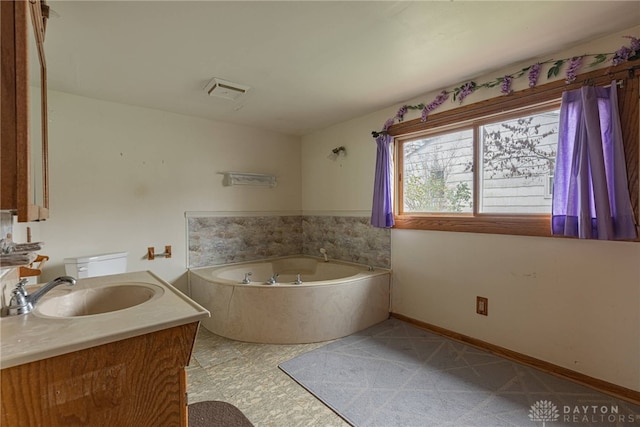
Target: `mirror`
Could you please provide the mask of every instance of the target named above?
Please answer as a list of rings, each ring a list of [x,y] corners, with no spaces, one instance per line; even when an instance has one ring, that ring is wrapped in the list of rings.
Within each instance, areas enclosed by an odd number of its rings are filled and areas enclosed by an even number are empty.
[[[43,192],[44,188],[43,173],[43,136],[42,99],[42,70],[39,53],[37,38],[36,39],[37,30],[35,26],[31,25],[27,32],[28,40],[28,45],[27,47],[28,55],[29,85],[28,90],[29,120],[29,138],[31,143],[30,152],[30,170],[31,194],[29,195],[30,201],[33,205],[40,206],[44,206],[44,199]],[[31,20],[35,20],[31,11]]]
[[[21,0],[19,1],[0,1],[0,40],[2,45],[0,87],[0,113],[2,117],[0,124],[0,158],[1,162],[0,177],[2,188],[0,195],[0,209],[17,213],[18,222],[36,221],[48,218],[48,198],[47,113],[46,66],[43,46],[45,21],[42,17],[48,15],[48,9],[43,0]]]
[[[48,137],[47,104],[46,65],[44,47],[45,26],[48,7],[43,0],[29,0],[27,15],[27,57],[27,92],[27,129],[28,165],[27,169],[28,179],[26,202],[27,207],[26,214],[21,216],[19,208],[18,214],[19,221],[28,221],[48,219]]]

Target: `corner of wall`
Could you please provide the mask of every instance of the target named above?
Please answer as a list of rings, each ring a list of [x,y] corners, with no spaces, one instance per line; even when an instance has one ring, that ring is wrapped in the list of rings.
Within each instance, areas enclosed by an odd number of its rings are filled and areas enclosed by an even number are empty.
[[[187,216],[188,268],[193,268],[300,254],[320,256],[320,248],[326,249],[329,258],[389,269],[391,256],[390,249],[390,230],[377,228],[370,225],[368,217],[332,215],[283,215],[264,213],[255,213],[251,216],[227,214],[223,216],[200,214]]]

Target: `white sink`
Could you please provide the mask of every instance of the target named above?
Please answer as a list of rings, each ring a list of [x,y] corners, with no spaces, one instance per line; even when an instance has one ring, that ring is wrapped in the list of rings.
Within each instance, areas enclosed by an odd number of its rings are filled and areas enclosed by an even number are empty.
[[[64,318],[105,314],[127,309],[144,303],[161,296],[164,292],[164,288],[152,284],[137,282],[118,282],[93,288],[69,289],[65,294],[43,298],[37,304],[34,311],[43,316]]]

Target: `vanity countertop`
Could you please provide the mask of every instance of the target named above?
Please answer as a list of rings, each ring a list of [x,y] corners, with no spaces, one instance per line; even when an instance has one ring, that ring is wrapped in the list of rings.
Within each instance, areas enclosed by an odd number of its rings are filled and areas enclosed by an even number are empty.
[[[155,285],[163,289],[162,295],[130,308],[103,314],[73,317],[48,317],[38,312],[38,305],[31,313],[0,318],[0,369],[7,368],[137,336],[198,321],[209,316],[209,312],[168,283],[148,271],[144,271],[81,279],[72,287],[64,285],[58,286],[39,300],[40,305],[49,298],[84,288],[91,288],[120,282],[134,282]]]

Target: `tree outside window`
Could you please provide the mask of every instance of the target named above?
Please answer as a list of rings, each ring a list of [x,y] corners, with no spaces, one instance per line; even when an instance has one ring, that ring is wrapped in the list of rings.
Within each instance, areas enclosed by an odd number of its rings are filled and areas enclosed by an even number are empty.
[[[472,173],[465,170],[465,166],[472,157],[472,130],[461,131],[412,141],[404,143],[404,210],[408,212],[455,213],[472,212]]]

